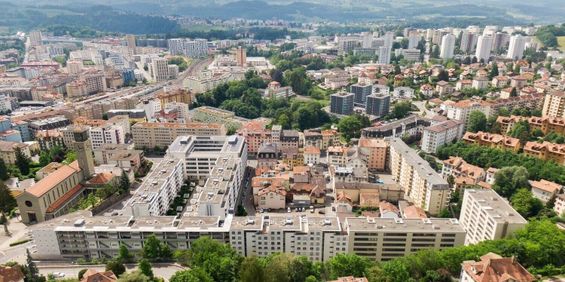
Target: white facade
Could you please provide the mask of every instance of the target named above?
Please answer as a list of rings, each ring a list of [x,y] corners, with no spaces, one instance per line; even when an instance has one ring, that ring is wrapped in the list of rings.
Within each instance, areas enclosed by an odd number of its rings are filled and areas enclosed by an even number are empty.
[[[159,82],[165,81],[169,79],[169,70],[168,63],[167,59],[163,58],[154,58],[152,61],[151,65],[151,69],[152,77],[154,81]]]
[[[440,58],[445,59],[449,59],[453,58],[455,45],[456,38],[455,35],[451,34],[447,34],[442,37],[442,39],[440,53]]]
[[[460,218],[461,224],[467,233],[465,245],[474,244],[487,240],[501,239],[507,237],[516,231],[524,227],[528,223],[519,213],[515,211],[505,199],[500,196],[493,190],[487,189],[483,190],[465,189]]]
[[[104,125],[106,126],[94,127],[90,128],[90,136],[92,144],[92,149],[98,149],[103,144],[125,144],[125,136],[126,132],[121,126],[115,125]]]
[[[431,153],[436,153],[438,148],[455,140],[461,139],[464,133],[464,129],[465,127],[464,123],[453,120],[449,120],[444,122],[424,128],[422,138],[421,147],[424,152]]]
[[[526,42],[526,38],[518,34],[511,37],[510,40],[507,56],[508,59],[518,60],[522,58],[523,56],[525,46]]]
[[[478,37],[477,46],[475,56],[479,62],[480,61],[483,60],[485,64],[486,63],[488,62],[490,57],[492,45],[493,45],[493,37],[489,35],[482,35]]]

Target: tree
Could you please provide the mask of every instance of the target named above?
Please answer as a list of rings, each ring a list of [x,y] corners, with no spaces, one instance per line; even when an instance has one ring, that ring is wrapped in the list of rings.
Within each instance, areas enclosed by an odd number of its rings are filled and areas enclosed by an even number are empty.
[[[387,262],[382,265],[382,271],[380,276],[377,281],[398,282],[409,281],[411,276],[406,265],[401,262],[397,260],[392,260],[394,261]]]
[[[26,260],[27,264],[25,268],[25,281],[28,282],[34,282],[43,281],[45,280],[44,276],[43,279],[42,279],[39,273],[39,271],[35,263],[32,259],[29,249],[26,249]]]
[[[517,97],[518,95],[516,87],[513,87],[510,93],[510,97]]]
[[[314,264],[307,257],[303,256],[295,256],[292,260],[290,264],[291,273],[290,276],[292,282],[299,282],[304,281],[310,276],[316,276],[316,272],[314,268]]]
[[[144,259],[141,259],[138,264],[138,267],[141,272],[142,273],[146,276],[150,278],[153,278],[154,276],[151,265],[148,260]]]
[[[125,171],[123,169],[119,181],[118,186],[118,190],[120,194],[128,193],[130,189],[131,184],[129,178],[129,177]]]
[[[441,70],[438,74],[438,81],[443,81],[448,82],[449,80],[449,73],[445,70]]]
[[[141,272],[142,271],[132,271],[134,272],[125,273],[121,275],[117,281],[120,282],[151,282],[152,280]]]
[[[265,281],[265,276],[264,271],[259,258],[254,256],[250,257],[246,257],[241,263],[239,277],[241,282],[261,282]]]
[[[530,130],[530,126],[528,122],[526,121],[520,121],[516,123],[508,134],[510,136],[519,139],[521,144],[523,145],[528,141],[529,141],[531,137]]]
[[[328,261],[328,265],[330,270],[330,277],[333,279],[340,277],[348,276],[363,277],[366,270],[373,265],[367,258],[359,256],[352,254],[339,254],[334,257]]]
[[[30,165],[31,160],[24,154],[20,148],[16,148],[15,150],[15,154],[16,158],[15,163],[19,170],[22,175],[28,175],[30,171],[29,165]]]
[[[290,266],[292,259],[292,255],[285,253],[277,253],[267,258],[268,263],[265,267],[265,280],[263,281],[270,282],[291,282],[291,273],[295,270],[292,270]]]
[[[124,244],[120,244],[118,258],[120,260],[123,262],[130,262],[133,257],[130,253],[129,250]]]
[[[347,141],[353,138],[359,138],[361,134],[361,129],[362,129],[370,125],[370,121],[366,116],[356,115],[352,115],[341,118],[338,124],[338,129],[342,134]]]
[[[10,213],[13,209],[17,207],[17,203],[15,199],[10,190],[4,183],[5,182],[0,181],[0,216],[4,219],[2,223],[4,227],[5,234],[9,236],[10,234],[9,230],[8,229],[9,220],[7,218],[6,214]]]
[[[492,188],[500,195],[503,197],[510,198],[518,189],[523,188],[529,188],[530,186],[528,180],[528,172],[526,168],[521,166],[511,166],[507,167],[504,167],[496,172],[495,176],[495,180],[494,184]]]
[[[144,241],[143,248],[143,257],[151,260],[155,260],[159,258],[160,258],[161,248],[161,242],[154,236],[156,235],[151,235]]]
[[[493,66],[490,71],[489,76],[490,79],[494,79],[493,78],[498,76],[499,75],[499,71],[498,66],[496,63],[493,63]]]
[[[407,101],[402,101],[394,104],[393,108],[390,114],[385,118],[390,119],[400,119],[405,117],[409,114],[412,109],[412,105],[411,102]]]
[[[538,198],[534,198],[530,190],[526,188],[519,188],[512,196],[510,200],[513,208],[524,217],[527,218],[535,216],[544,208],[543,204]]]
[[[467,130],[471,132],[485,131],[486,129],[487,123],[487,119],[484,113],[483,113],[479,111],[472,111],[469,117],[468,126]]]
[[[120,260],[114,259],[109,261],[108,261],[105,268],[106,271],[111,271],[118,277],[126,271],[126,269],[124,265]]]
[[[78,273],[78,279],[81,280],[82,280],[84,275],[88,269],[81,269]]]
[[[200,267],[196,267],[189,270],[179,271],[174,274],[169,280],[171,282],[211,282],[218,281],[218,280],[214,280],[210,274],[206,271]],[[232,281],[230,280],[219,280],[221,281]]]
[[[3,159],[0,159],[0,179],[1,181],[5,181],[9,179],[9,172],[7,167]]]

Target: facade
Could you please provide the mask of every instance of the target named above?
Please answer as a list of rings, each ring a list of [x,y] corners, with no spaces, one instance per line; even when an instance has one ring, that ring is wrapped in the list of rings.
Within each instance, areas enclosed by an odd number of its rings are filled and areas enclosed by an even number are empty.
[[[160,82],[165,81],[169,79],[169,73],[168,62],[166,58],[153,58],[151,64],[151,71],[152,77],[155,82]]]
[[[467,163],[466,161],[459,157],[450,156],[449,159],[443,161],[442,173],[442,177],[446,179],[450,176],[454,176],[456,185],[463,185],[468,186],[477,185],[480,181],[485,181],[486,177],[486,171],[480,167],[475,166]],[[455,187],[456,189],[461,187]]]
[[[526,38],[519,34],[516,35],[512,36],[511,35],[507,56],[505,56],[509,59],[516,60],[522,59],[525,47],[526,42]]]
[[[546,94],[544,100],[542,112],[542,116],[565,118],[565,91],[553,91],[553,92]]]
[[[354,93],[340,92],[331,95],[330,104],[330,112],[335,114],[344,115],[350,115],[353,113],[354,103]]]
[[[545,203],[549,201],[558,194],[560,193],[563,187],[559,184],[549,181],[542,179],[539,181],[530,181],[531,189],[533,196],[538,199]]]
[[[363,156],[364,155],[366,159],[367,168],[370,170],[384,171],[387,166],[387,162],[388,144],[382,139],[375,139],[361,138],[358,143],[359,149],[364,152]]]
[[[362,136],[368,138],[400,137],[407,135],[410,136],[416,136],[423,133],[423,129],[431,125],[431,120],[417,115],[412,115],[405,118],[394,121],[389,122],[380,124],[376,126],[362,129]]]
[[[185,38],[176,38],[172,39],[169,39],[168,42],[169,49],[172,55],[183,55],[192,58],[205,58],[208,54],[208,43],[206,39],[196,39],[192,40]]]
[[[529,141],[524,145],[523,150],[525,155],[537,158],[544,160],[550,160],[556,163],[561,165],[565,165],[565,144],[558,144],[552,143],[545,141],[542,143],[533,142]]]
[[[440,58],[445,59],[449,59],[453,58],[456,39],[455,35],[451,34],[447,34],[442,37],[440,52]]]
[[[108,124],[98,127],[94,127],[90,128],[90,132],[89,132],[91,140],[93,150],[98,149],[103,144],[125,144],[125,135],[126,133],[123,127],[116,125]]]
[[[428,163],[419,156],[416,151],[407,146],[400,138],[390,138],[386,140],[389,144],[390,150],[389,156],[390,160],[390,168],[393,180],[400,184],[405,189],[405,195],[413,201],[415,205],[423,209],[433,215],[436,215],[447,206],[450,194],[449,185],[441,176],[430,167]]]
[[[527,221],[517,212],[512,207],[505,199],[500,196],[493,190],[487,189],[483,190],[469,189],[465,189],[460,218],[460,222],[467,233],[465,245],[474,244],[487,240],[493,240],[505,238],[526,225]]]
[[[479,62],[480,61],[482,60],[486,64],[489,60],[493,43],[493,37],[489,35],[482,35],[478,37],[477,46],[475,56]]]
[[[372,85],[368,84],[364,84],[358,83],[350,86],[350,90],[354,95],[354,103],[360,105],[364,105],[366,104],[367,96],[371,95],[373,90]]]
[[[133,125],[131,129],[132,133],[133,141],[137,148],[153,148],[157,146],[164,148],[170,145],[178,136],[193,135],[201,136],[224,135],[227,133],[224,124],[192,122],[182,124],[178,123],[154,123],[140,122]]]
[[[464,123],[460,122],[456,120],[449,120],[432,125],[423,129],[422,141],[421,142],[421,147],[424,152],[431,153],[436,153],[438,148],[445,144],[448,144],[455,140],[461,139],[464,133]]]
[[[382,117],[388,114],[390,110],[390,95],[380,95],[373,94],[366,96],[366,104],[365,111],[366,109],[366,114],[378,117]]]
[[[19,143],[7,141],[1,141],[0,139],[0,159],[1,159],[7,164],[15,164],[16,160],[16,153],[18,149],[22,151],[22,153],[28,157],[31,157],[29,146],[23,143]]]
[[[498,134],[493,134],[486,132],[482,132],[480,131],[476,133],[466,132],[461,140],[469,144],[476,144],[481,146],[485,146],[493,148],[512,150],[512,151],[517,152],[520,148],[520,140],[516,138],[511,137]]]

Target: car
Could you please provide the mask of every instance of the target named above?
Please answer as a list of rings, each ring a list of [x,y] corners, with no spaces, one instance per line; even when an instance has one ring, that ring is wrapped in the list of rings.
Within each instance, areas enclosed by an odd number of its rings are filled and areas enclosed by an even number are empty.
[[[287,209],[288,214],[289,213],[291,213],[291,208],[289,206]]]
[[[325,210],[323,209],[321,209],[317,212],[320,214],[325,214]]]

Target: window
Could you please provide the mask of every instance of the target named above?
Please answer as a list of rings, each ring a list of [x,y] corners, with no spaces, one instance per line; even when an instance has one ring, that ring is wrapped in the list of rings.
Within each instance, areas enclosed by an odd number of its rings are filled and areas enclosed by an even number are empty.
[[[30,201],[25,201],[25,205],[28,207],[32,207],[32,202]]]

